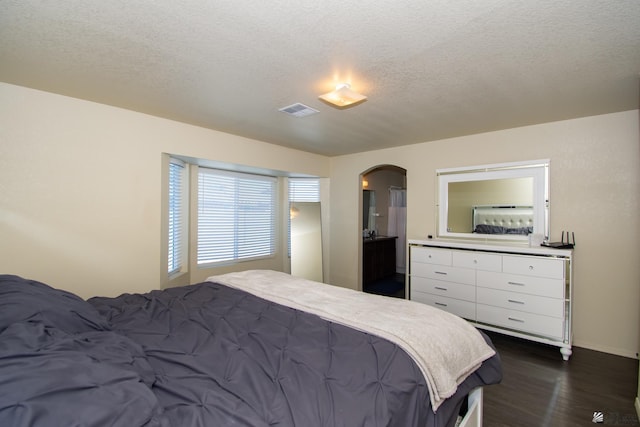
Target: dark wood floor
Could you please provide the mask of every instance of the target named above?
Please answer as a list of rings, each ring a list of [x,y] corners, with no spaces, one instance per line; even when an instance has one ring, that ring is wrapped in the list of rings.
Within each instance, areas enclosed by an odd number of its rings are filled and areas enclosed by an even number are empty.
[[[640,425],[635,411],[634,402],[638,388],[638,360],[575,347],[569,361],[563,361],[558,348],[509,337],[499,334],[489,333],[503,361],[503,380],[501,384],[485,387],[484,400],[484,427],[504,426],[515,427],[566,426],[580,426],[599,425],[593,423],[594,411],[604,412],[604,425]]]

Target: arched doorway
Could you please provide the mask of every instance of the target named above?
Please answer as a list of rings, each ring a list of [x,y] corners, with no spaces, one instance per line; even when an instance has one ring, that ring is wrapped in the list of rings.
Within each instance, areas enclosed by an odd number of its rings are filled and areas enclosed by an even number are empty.
[[[361,269],[362,285],[361,289],[366,292],[405,298],[406,232],[406,169],[393,165],[378,165],[361,173],[360,178],[362,194],[360,209],[360,220],[362,235],[361,255],[362,262]]]

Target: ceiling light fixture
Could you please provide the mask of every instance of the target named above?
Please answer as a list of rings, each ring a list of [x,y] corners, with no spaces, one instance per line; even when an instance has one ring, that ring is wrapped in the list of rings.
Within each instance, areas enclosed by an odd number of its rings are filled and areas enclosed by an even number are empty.
[[[335,90],[319,96],[319,99],[339,108],[343,108],[366,101],[367,97],[351,90],[349,84],[343,83],[337,85]]]

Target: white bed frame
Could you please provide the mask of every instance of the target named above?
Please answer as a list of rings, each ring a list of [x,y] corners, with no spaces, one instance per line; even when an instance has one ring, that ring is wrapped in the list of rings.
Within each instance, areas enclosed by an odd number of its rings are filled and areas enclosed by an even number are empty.
[[[463,418],[456,423],[456,427],[482,427],[483,415],[483,387],[474,388],[469,394],[468,399],[468,409]]]

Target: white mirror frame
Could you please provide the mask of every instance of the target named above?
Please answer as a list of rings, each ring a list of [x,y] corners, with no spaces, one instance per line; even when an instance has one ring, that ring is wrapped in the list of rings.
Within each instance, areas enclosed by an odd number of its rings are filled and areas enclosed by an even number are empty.
[[[437,209],[438,237],[445,238],[457,238],[470,239],[528,241],[529,237],[525,235],[494,235],[450,232],[447,225],[449,208],[448,204],[449,192],[449,183],[468,181],[477,181],[516,178],[533,178],[533,234],[541,234],[545,240],[549,237],[549,159],[541,160],[475,166],[469,167],[441,169],[436,170],[438,186],[438,204]]]

